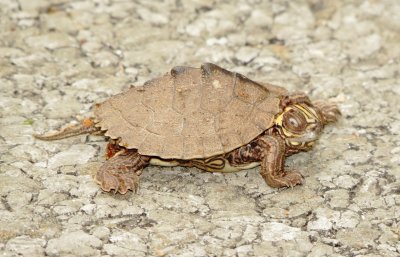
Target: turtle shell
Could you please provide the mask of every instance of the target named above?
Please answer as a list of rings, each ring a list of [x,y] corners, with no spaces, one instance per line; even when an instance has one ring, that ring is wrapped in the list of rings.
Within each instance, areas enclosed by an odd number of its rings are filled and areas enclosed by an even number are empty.
[[[216,65],[209,63],[205,63],[200,68],[182,67],[175,67],[163,76],[149,81],[140,87],[133,87],[126,92],[114,96],[102,103],[96,105],[95,112],[97,126],[106,131],[105,135],[114,139],[120,138],[120,145],[130,149],[137,149],[139,153],[143,155],[156,156],[167,159],[184,159],[205,158],[229,152],[236,148],[246,144],[272,126],[276,114],[281,113],[280,101],[288,93],[285,89],[271,85],[263,85],[250,80],[242,75],[228,71]]]

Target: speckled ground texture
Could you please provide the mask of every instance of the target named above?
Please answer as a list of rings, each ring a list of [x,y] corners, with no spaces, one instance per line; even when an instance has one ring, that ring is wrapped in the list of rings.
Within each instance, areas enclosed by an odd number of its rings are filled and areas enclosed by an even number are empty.
[[[400,256],[400,119],[399,114],[400,92],[400,2],[396,0],[344,1],[261,1],[253,0],[219,1],[206,0],[186,1],[173,0],[153,1],[96,0],[92,1],[40,0],[0,0],[0,255],[11,256],[320,256]],[[304,91],[314,99],[329,99],[338,102],[343,115],[338,123],[327,128],[313,151],[290,157],[287,161],[288,168],[297,168],[305,175],[305,185],[280,191],[268,187],[258,173],[258,168],[231,174],[214,174],[186,168],[146,168],[141,178],[139,194],[115,195],[102,192],[92,180],[93,175],[104,160],[105,141],[102,137],[84,136],[53,142],[43,142],[32,139],[31,133],[55,129],[64,124],[90,115],[92,104],[166,72],[175,65],[198,66],[206,60],[256,79],[282,85],[293,91]]]

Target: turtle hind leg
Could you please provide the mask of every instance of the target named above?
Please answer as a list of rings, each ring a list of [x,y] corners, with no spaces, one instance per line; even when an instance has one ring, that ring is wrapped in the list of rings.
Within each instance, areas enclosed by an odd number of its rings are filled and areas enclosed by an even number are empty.
[[[138,188],[139,184],[139,177],[143,168],[149,164],[149,157],[140,155],[136,150],[126,150],[124,149],[119,152],[109,159],[101,166],[94,179],[100,186],[104,191],[109,192],[113,190],[116,193],[126,194],[130,190],[136,192]]]
[[[261,163],[261,168],[260,173],[268,185],[275,188],[288,187],[293,187],[303,182],[303,178],[301,174],[295,171],[289,172],[284,171],[285,150],[286,146],[284,140],[276,136],[270,136],[268,135],[260,138],[259,143],[264,150],[264,154]]]
[[[37,134],[32,135],[37,139],[48,141],[57,140],[75,136],[83,134],[93,134],[100,133],[100,129],[96,127],[95,128],[95,124],[93,120],[89,118],[85,119],[81,122],[81,123],[73,125],[69,125],[62,127],[59,131],[52,133],[45,134],[41,135]]]

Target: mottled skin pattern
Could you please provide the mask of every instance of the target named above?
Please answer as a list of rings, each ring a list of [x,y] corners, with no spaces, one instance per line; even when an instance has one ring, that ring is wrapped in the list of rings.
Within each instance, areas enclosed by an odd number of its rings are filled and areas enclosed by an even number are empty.
[[[95,178],[104,191],[114,191],[124,194],[129,190],[137,191],[139,177],[143,169],[150,164],[151,159],[155,158],[173,166],[196,167],[208,171],[223,171],[227,166],[234,167],[238,170],[248,168],[248,164],[261,164],[260,173],[268,185],[275,188],[292,187],[302,183],[302,175],[296,171],[287,172],[284,168],[285,157],[301,151],[306,151],[310,149],[323,127],[327,123],[336,121],[340,113],[336,105],[320,101],[313,106],[309,99],[303,95],[295,95],[282,100],[282,106],[285,111],[277,119],[277,124],[249,143],[228,153],[205,159],[181,160],[163,160],[158,157],[145,156],[138,154],[136,150],[128,150],[118,145],[114,140],[108,144],[106,154],[109,159],[100,169]]]

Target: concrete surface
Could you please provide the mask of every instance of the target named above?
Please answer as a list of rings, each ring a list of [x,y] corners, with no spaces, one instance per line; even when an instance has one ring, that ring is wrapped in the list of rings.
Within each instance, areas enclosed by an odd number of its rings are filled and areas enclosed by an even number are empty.
[[[185,1],[171,0],[157,1],[95,0],[91,1],[43,0],[0,0],[0,253],[6,256],[308,256],[400,256],[400,139],[399,135],[400,71],[400,4],[399,0],[293,1],[270,1],[252,0],[218,1],[207,0]],[[306,178],[305,185],[286,190],[276,190],[268,187],[258,173],[258,168],[233,174],[212,174],[184,168],[147,168],[142,176],[140,193],[122,196],[101,192],[91,177],[104,160],[104,138],[83,136],[55,142],[39,142],[30,137],[33,132],[42,132],[88,115],[92,104],[167,71],[175,65],[197,66],[207,60],[257,79],[282,85],[293,91],[305,91],[314,99],[331,99],[339,103],[343,116],[339,123],[328,127],[313,151],[291,157],[287,162],[287,166],[298,168]]]

